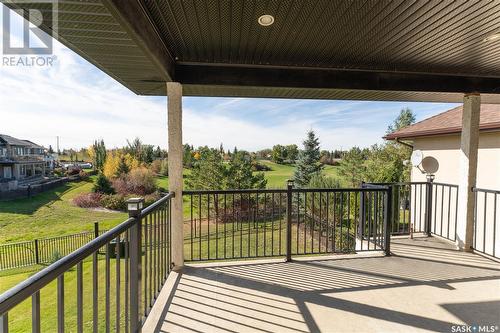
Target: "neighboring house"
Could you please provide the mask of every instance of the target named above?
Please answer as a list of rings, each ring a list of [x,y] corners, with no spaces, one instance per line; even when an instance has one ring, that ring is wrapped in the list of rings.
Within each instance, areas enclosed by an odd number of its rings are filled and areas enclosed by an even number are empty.
[[[387,135],[383,138],[390,140],[400,140],[411,144],[414,150],[419,150],[423,152],[423,156],[432,156],[439,162],[439,168],[435,175],[435,181],[444,183],[459,184],[460,157],[462,113],[462,105]],[[492,104],[481,104],[480,129],[476,187],[500,190],[500,105]],[[415,182],[426,181],[426,176],[416,168],[412,168],[411,181]]]
[[[16,189],[18,184],[31,180],[35,180],[45,175],[47,162],[43,147],[27,140],[18,139],[4,134],[0,134],[0,184],[4,184],[1,189],[6,190]]]

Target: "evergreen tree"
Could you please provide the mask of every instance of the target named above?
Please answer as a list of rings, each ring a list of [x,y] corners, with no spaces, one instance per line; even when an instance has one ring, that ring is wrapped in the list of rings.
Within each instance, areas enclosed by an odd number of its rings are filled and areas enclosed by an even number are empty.
[[[51,145],[49,145],[48,152],[49,154],[53,154],[54,152],[54,151]]]
[[[322,168],[320,161],[320,147],[319,140],[316,136],[312,130],[307,133],[307,139],[303,143],[304,149],[299,152],[299,156],[296,164],[297,166],[294,175],[294,182],[297,187],[304,187],[308,185],[310,180],[312,176],[321,172]]]
[[[348,151],[344,153],[341,161],[338,168],[339,175],[343,177],[348,181],[350,186],[354,187],[358,187],[364,179],[365,175],[365,164],[366,156],[364,152],[358,147],[353,147]]]
[[[189,189],[204,190],[212,190],[224,188],[226,181],[226,170],[221,156],[218,150],[205,147],[200,147],[197,153],[199,157],[193,165],[191,171],[186,180],[186,184]]]
[[[387,133],[391,133],[395,131],[399,130],[412,124],[415,123],[416,119],[415,115],[411,109],[406,107],[401,110],[399,115],[398,116],[391,125],[389,125],[387,129]]]
[[[252,159],[249,153],[242,151],[240,151],[232,156],[227,173],[227,181],[226,179],[227,188],[232,189],[244,189],[257,188],[262,189],[266,187],[267,181],[264,176],[262,172],[257,173],[253,173]]]
[[[114,194],[115,192],[111,185],[110,181],[105,177],[103,173],[99,172],[96,182],[93,188],[93,192],[97,193],[110,194]]]
[[[119,162],[115,175],[116,178],[120,177],[129,173],[130,169],[126,162],[125,156],[122,155]]]

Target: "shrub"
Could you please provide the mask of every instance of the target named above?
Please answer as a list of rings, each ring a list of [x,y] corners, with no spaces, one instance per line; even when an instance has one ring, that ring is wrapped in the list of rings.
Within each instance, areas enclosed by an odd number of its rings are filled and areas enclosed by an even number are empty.
[[[101,206],[102,193],[84,193],[77,196],[73,199],[73,203],[79,207],[86,208],[90,208],[97,207]]]
[[[81,170],[79,173],[79,176],[81,180],[87,180],[89,178],[89,174],[85,171]]]
[[[99,174],[93,188],[93,192],[98,193],[108,194],[112,194],[115,192],[109,181],[104,174],[100,173]]]
[[[150,167],[151,171],[155,174],[166,176],[168,176],[168,164],[167,159],[157,159],[152,162]]]
[[[65,176],[72,176],[80,174],[80,173],[82,170],[81,168],[77,167],[72,167],[68,169],[65,174],[67,175]]]
[[[114,180],[113,181],[113,187],[118,194],[125,195],[133,194],[138,195],[145,195],[153,193],[157,190],[156,180],[152,171],[148,169],[144,168],[137,168],[130,171],[130,173]]]
[[[162,197],[161,193],[157,191],[157,192],[152,193],[144,196],[144,201],[145,199],[144,206],[146,207],[152,204],[157,201]]]
[[[105,208],[112,210],[115,210],[126,211],[127,207],[126,200],[124,196],[120,194],[107,194],[109,195],[104,195],[101,200],[101,205]]]
[[[254,162],[252,165],[252,170],[255,171],[270,171],[273,169],[267,165],[258,162]]]

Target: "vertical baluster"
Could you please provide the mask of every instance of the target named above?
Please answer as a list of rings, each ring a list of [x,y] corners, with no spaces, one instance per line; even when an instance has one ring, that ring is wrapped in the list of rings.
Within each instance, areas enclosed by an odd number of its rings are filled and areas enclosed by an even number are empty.
[[[115,256],[116,281],[115,294],[116,300],[115,298],[116,308],[116,318],[115,329],[116,333],[120,333],[120,323],[121,311],[120,307],[121,279],[121,269],[120,264],[121,257],[120,259],[121,253],[121,239],[120,235],[116,237]]]
[[[207,259],[210,260],[210,194],[207,194]]]
[[[156,298],[157,284],[157,269],[158,263],[157,265],[158,254],[156,248],[158,240],[157,233],[157,211],[151,212],[152,232],[151,244],[152,258],[152,262],[153,268],[151,289],[152,295],[150,303],[150,308],[152,307]]]
[[[271,231],[272,229],[271,238],[271,256],[274,256],[274,231],[275,233],[274,228],[275,223],[274,222],[275,216],[274,212],[275,206],[275,197],[274,192],[271,194],[272,198],[272,203],[271,216],[272,226]]]
[[[124,313],[125,317],[124,319],[125,329],[125,333],[129,333],[129,290],[130,292],[129,285],[129,254],[130,240],[129,233],[128,229],[125,233],[125,244],[124,263],[125,265],[124,270],[125,268],[124,277],[125,281],[123,282],[125,283],[124,290],[124,299],[125,297],[124,304],[125,308]]]
[[[143,308],[144,316],[148,315],[147,314],[148,308],[148,276],[149,258],[148,254],[149,240],[149,236],[148,227],[149,229],[148,221],[148,217],[147,215],[144,219],[144,243],[143,247],[144,253],[144,283],[143,302],[144,300]]]
[[[149,280],[148,283],[148,290],[147,288],[148,298],[146,316],[149,314],[151,306],[153,302],[153,298],[152,294],[153,290],[153,282],[154,284],[153,275],[154,256],[153,253],[153,241],[154,243],[153,234],[153,226],[152,213],[147,216],[148,224],[149,243],[148,244],[149,250],[148,270],[149,268],[148,275]]]
[[[448,188],[448,203],[447,220],[447,234],[446,238],[449,239],[450,223],[450,218],[451,202],[451,198],[452,188],[450,185]]]
[[[488,192],[485,191],[484,194],[484,203],[483,222],[483,252],[486,253],[486,231],[487,213],[487,203],[488,195],[487,197]]]
[[[83,333],[83,264],[84,263],[80,262],[77,265],[77,290],[76,288],[77,294],[77,332],[79,333]]]
[[[94,333],[98,333],[98,259],[97,257],[98,253],[98,249],[97,251],[93,253],[92,264],[93,268],[93,273],[92,277],[93,281],[93,331]]]
[[[493,247],[492,256],[495,257],[496,251],[496,232],[497,214],[497,193],[493,193],[494,197],[493,216],[493,231],[492,235],[493,239],[493,243],[492,241]]]
[[[304,214],[303,218],[304,236],[304,254],[308,253],[307,252],[307,192],[304,192]]]
[[[7,312],[2,315],[0,315],[0,333],[8,333],[9,331],[9,325],[8,314]]]
[[[64,333],[64,274],[62,274],[58,276],[57,281],[57,321],[58,333]]]
[[[105,244],[105,327],[106,333],[110,333],[110,243]]]
[[[225,192],[224,194],[224,215],[223,219],[224,229],[224,259],[228,258],[227,257],[226,253],[227,249],[227,239],[226,241],[227,233],[227,226],[226,226],[228,221],[227,216],[227,200]]]
[[[40,323],[41,319],[40,314],[40,291],[36,291],[32,296],[32,333],[39,333],[41,332],[40,327]]]
[[[198,206],[199,224],[198,234],[199,238],[199,250],[198,248],[199,260],[203,259],[202,258],[202,235],[202,205],[201,194],[198,194]]]
[[[215,259],[219,259],[219,238],[218,217],[219,205],[218,194],[214,193],[214,199],[215,219],[215,226],[216,230],[215,235],[216,233],[215,242],[216,240],[215,249]]]
[[[190,208],[190,214],[191,222],[190,220],[191,226],[191,233],[189,236],[189,237],[191,241],[190,247],[191,251],[191,260],[193,260],[193,241],[194,243],[193,237],[196,237],[196,224],[193,228],[193,224],[194,223],[193,218],[193,194],[191,194],[189,202]],[[193,236],[193,229],[195,234]]]

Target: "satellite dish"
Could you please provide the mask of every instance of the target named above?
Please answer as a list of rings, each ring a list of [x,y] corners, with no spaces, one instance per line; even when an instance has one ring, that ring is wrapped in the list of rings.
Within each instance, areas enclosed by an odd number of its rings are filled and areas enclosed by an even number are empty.
[[[421,150],[414,150],[412,153],[411,158],[411,162],[413,166],[418,167],[422,162],[423,158],[423,154]]]
[[[431,156],[426,156],[422,161],[422,167],[424,171],[428,174],[433,174],[438,171],[439,167],[439,162],[435,158]]]

